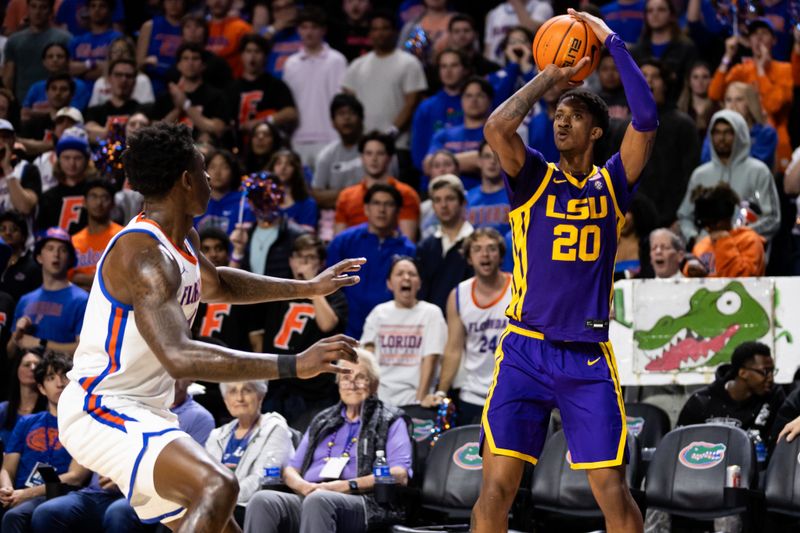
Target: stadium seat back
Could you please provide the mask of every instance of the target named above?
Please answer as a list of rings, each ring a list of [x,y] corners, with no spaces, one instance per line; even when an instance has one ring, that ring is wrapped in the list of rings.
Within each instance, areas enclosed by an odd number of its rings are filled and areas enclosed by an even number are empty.
[[[788,442],[784,439],[777,443],[771,457],[765,479],[765,494],[768,509],[786,512],[792,514],[800,515],[800,438],[795,438],[792,442]]]
[[[625,407],[627,418],[628,431],[636,437],[639,443],[642,448],[656,448],[663,437],[670,431],[671,427],[669,416],[664,410],[657,406],[645,403],[626,403]]]
[[[422,504],[455,509],[471,509],[479,495],[482,477],[482,459],[479,453],[479,425],[469,425],[451,429],[443,433],[431,449],[426,462],[426,472],[422,487]]]
[[[740,512],[745,508],[735,508],[725,502],[724,493],[726,470],[729,465],[738,465],[741,469],[741,488],[755,488],[756,465],[753,447],[746,433],[741,429],[721,424],[701,424],[676,428],[664,436],[653,456],[646,480],[646,492],[648,505],[671,513],[694,518],[707,518]]]
[[[576,516],[598,516],[600,511],[593,496],[585,470],[572,470],[567,456],[568,448],[563,430],[559,430],[548,439],[537,464],[533,471],[533,480],[531,494],[534,507]],[[629,486],[636,486],[640,462],[639,449],[636,438],[629,434],[628,441],[629,464],[626,472]]]

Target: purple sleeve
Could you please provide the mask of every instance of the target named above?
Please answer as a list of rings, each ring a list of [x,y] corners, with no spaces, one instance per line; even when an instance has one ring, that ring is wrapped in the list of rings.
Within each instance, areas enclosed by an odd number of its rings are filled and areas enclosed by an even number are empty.
[[[293,455],[287,464],[287,466],[290,466],[295,469],[302,474],[301,470],[302,466],[303,460],[307,452],[308,444],[308,432],[305,432],[298,446]]]
[[[652,93],[642,73],[622,40],[617,35],[612,33],[605,39],[605,45],[613,58],[620,77],[632,117],[631,123],[636,131],[647,132],[655,130],[658,126],[658,110]]]
[[[413,473],[411,468],[412,456],[412,446],[407,427],[404,419],[400,418],[389,427],[386,445],[386,457],[390,468],[395,467],[402,467],[407,470],[409,477],[412,477]]]
[[[505,171],[501,169],[501,174],[503,178],[511,209],[515,209],[525,203],[536,191],[546,173],[547,167],[547,162],[542,154],[530,146],[526,146],[526,154],[523,166],[517,175],[513,177],[509,176]]]
[[[606,162],[604,166],[607,170],[611,179],[616,199],[620,209],[625,214],[630,206],[630,201],[634,194],[638,185],[639,181],[634,185],[630,186],[627,181],[627,176],[619,152],[611,156]]]

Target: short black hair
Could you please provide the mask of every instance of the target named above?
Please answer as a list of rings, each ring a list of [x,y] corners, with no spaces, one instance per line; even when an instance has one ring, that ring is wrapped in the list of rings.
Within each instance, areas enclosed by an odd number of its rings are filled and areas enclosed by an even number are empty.
[[[230,239],[227,233],[220,228],[212,226],[208,226],[199,232],[199,239],[201,243],[205,240],[208,239],[216,240],[222,242],[226,249],[229,249],[231,244]]]
[[[395,15],[392,11],[384,9],[378,9],[372,11],[367,18],[368,22],[368,26],[371,27],[371,24],[374,20],[381,19],[388,21],[393,29],[396,31],[399,29]]]
[[[576,88],[567,91],[560,96],[557,102],[557,105],[570,98],[576,99],[583,103],[593,118],[593,125],[601,129],[604,135],[609,131],[609,116],[608,107],[606,103],[600,96],[593,92],[582,88]]]
[[[237,157],[229,150],[221,148],[217,148],[210,152],[205,159],[205,164],[207,165],[217,156],[221,157],[229,167],[231,172],[231,180],[228,186],[228,192],[233,191],[238,189],[241,182],[243,171],[242,165]]]
[[[292,254],[308,249],[314,249],[318,255],[321,262],[324,263],[327,258],[327,250],[325,245],[315,234],[307,233],[299,236],[295,239],[292,245]]]
[[[458,22],[467,22],[471,26],[474,31],[477,31],[477,27],[475,21],[473,17],[465,13],[455,13],[450,19],[448,23],[448,31],[452,31],[453,25]]]
[[[141,129],[127,139],[127,147],[122,156],[126,174],[132,188],[146,197],[162,197],[168,193],[184,172],[193,169],[198,162],[199,154],[194,144],[190,130],[184,124],[171,124],[160,122]]]
[[[69,51],[67,47],[64,43],[60,42],[50,42],[42,49],[41,59],[44,59],[49,49],[53,47],[57,47],[63,50],[68,60],[69,58]]]
[[[108,71],[109,75],[113,72],[117,65],[122,64],[130,65],[136,72],[137,66],[134,60],[127,58],[119,58],[114,60],[110,63],[108,67]]]
[[[34,368],[34,376],[35,380],[38,385],[43,385],[45,379],[49,372],[61,373],[65,374],[71,370],[72,366],[72,361],[68,356],[60,352],[48,351],[43,356],[41,362]]]
[[[476,84],[480,87],[483,92],[488,96],[489,100],[492,100],[494,97],[494,90],[490,82],[484,78],[479,76],[471,76],[466,80],[465,80],[462,87],[461,94],[463,95],[469,85]]]
[[[390,279],[392,273],[397,264],[403,261],[407,261],[413,264],[417,270],[418,274],[420,271],[420,267],[415,258],[408,255],[396,254],[392,256],[390,266],[388,270],[387,269],[386,280]]]
[[[384,183],[375,183],[366,192],[364,198],[364,205],[368,204],[372,199],[375,194],[383,192],[392,196],[398,210],[403,206],[403,199],[401,194],[394,186]]]
[[[245,49],[248,44],[255,44],[261,51],[265,56],[269,53],[270,47],[269,42],[262,36],[256,33],[250,33],[243,36],[240,41],[239,46],[239,52],[242,53]],[[176,58],[178,57],[176,54]]]
[[[752,361],[758,355],[769,357],[771,357],[771,350],[766,344],[755,341],[746,341],[736,347],[731,356],[731,363],[732,371],[735,372],[744,367],[747,363]]]
[[[737,207],[740,203],[740,199],[736,192],[732,189],[728,183],[721,182],[712,187],[697,186],[691,193],[691,199],[694,204],[694,216],[697,227],[702,228],[712,225],[721,221],[731,220]]]
[[[52,84],[59,81],[65,81],[69,86],[70,90],[70,94],[74,94],[76,89],[76,85],[74,80],[67,72],[60,73],[51,75],[47,78],[46,85],[46,90],[49,89]]]
[[[657,69],[664,83],[664,95],[666,100],[669,102],[677,85],[676,74],[666,62],[654,57],[648,57],[637,63],[640,69],[645,66],[650,66]]]
[[[85,188],[84,196],[88,196],[89,192],[93,189],[97,188],[101,188],[105,190],[110,196],[113,203],[114,197],[116,192],[111,182],[107,180],[101,179],[92,179],[86,183]]]
[[[29,234],[27,222],[25,217],[18,212],[13,210],[8,210],[0,214],[0,223],[9,221],[18,227],[23,237],[26,241]]]
[[[325,11],[319,7],[311,5],[300,9],[295,20],[295,26],[299,26],[304,22],[310,22],[321,27],[327,27],[327,17]]]
[[[393,156],[395,153],[395,145],[394,140],[390,135],[374,130],[365,135],[359,140],[358,147],[359,154],[363,152],[367,143],[371,141],[377,141],[383,144],[389,156]]]
[[[201,61],[205,64],[205,58],[204,53],[205,49],[200,45],[196,43],[190,43],[184,42],[179,45],[175,53],[174,57],[176,62],[179,62],[183,53],[189,51],[200,55]]]
[[[340,93],[335,95],[330,104],[330,114],[332,119],[338,110],[342,108],[349,107],[363,122],[364,116],[364,108],[362,103],[354,95],[347,93]]]

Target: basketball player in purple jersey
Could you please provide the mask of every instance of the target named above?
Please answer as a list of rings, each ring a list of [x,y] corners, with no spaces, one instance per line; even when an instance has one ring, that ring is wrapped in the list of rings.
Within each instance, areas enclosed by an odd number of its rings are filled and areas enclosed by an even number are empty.
[[[608,533],[630,533],[643,531],[642,517],[626,485],[626,420],[615,360],[608,338],[608,324],[617,241],[638,178],[649,157],[658,124],[656,105],[646,81],[619,37],[599,18],[570,9],[568,14],[585,22],[610,51],[621,77],[633,118],[619,149],[601,168],[592,165],[594,143],[601,138],[609,123],[607,107],[599,97],[587,91],[573,88],[561,96],[554,117],[555,143],[561,155],[558,163],[548,162],[533,148],[527,146],[515,132],[536,101],[552,86],[575,87],[569,80],[590,61],[585,57],[572,67],[549,66],[495,110],[485,125],[485,138],[499,157],[510,202],[514,263],[511,302],[506,312],[509,322],[496,350],[494,375],[482,415],[483,485],[472,515],[472,532],[487,533],[506,529],[509,509],[517,493],[525,461],[535,464],[544,444],[551,408],[560,408],[572,469],[586,469],[593,494],[603,512]]]

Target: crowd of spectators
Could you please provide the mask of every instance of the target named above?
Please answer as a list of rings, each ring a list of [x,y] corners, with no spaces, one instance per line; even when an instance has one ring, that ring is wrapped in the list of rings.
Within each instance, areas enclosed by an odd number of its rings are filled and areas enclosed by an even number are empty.
[[[143,208],[141,195],[130,189],[118,160],[127,136],[156,121],[179,122],[190,128],[205,159],[212,191],[208,211],[195,220],[203,251],[212,263],[281,278],[308,279],[345,257],[367,257],[359,284],[327,297],[249,306],[202,304],[191,331],[198,338],[256,352],[298,353],[323,337],[344,331],[376,355],[366,359],[352,379],[336,382],[332,376],[264,384],[207,385],[198,399],[212,413],[218,429],[191,434],[238,474],[242,521],[263,456],[245,448],[251,439],[287,468],[286,483],[299,496],[349,490],[322,481],[317,448],[348,446],[339,427],[352,431],[354,406],[372,405],[376,420],[362,420],[379,439],[394,439],[387,459],[399,478],[411,476],[395,407],[419,403],[429,408],[452,394],[468,422],[477,420],[492,371],[491,357],[505,322],[502,310],[513,268],[508,203],[498,159],[484,140],[483,125],[493,109],[538,73],[530,51],[535,33],[544,21],[569,7],[561,1],[447,2],[443,0],[11,0],[5,2],[0,39],[0,376],[0,436],[7,452],[0,481],[2,533],[66,521],[65,508],[95,509],[85,519],[99,530],[129,531],[137,521],[111,482],[98,476],[61,506],[43,500],[24,438],[54,416],[63,373],[80,338],[85,305],[105,246]],[[800,112],[800,29],[790,17],[789,0],[749,3],[735,27],[720,3],[707,0],[618,0],[579,7],[598,14],[625,40],[641,68],[659,108],[659,131],[621,233],[615,279],[800,275]],[[738,406],[763,393],[754,372],[771,383],[769,353],[759,346],[732,362],[733,370],[687,403],[679,422],[724,416],[698,408],[728,394]],[[383,520],[367,502],[286,495],[283,516],[270,516],[270,497],[254,496],[247,529],[263,531],[269,521],[308,531],[331,527],[306,520],[306,506],[344,506],[346,520]],[[595,150],[597,166],[617,151],[631,117],[613,59],[604,50],[597,71],[584,82],[608,105],[610,122]],[[558,165],[553,128],[558,89],[551,89],[535,106],[518,131],[523,140]],[[243,176],[269,176],[276,191],[267,206],[246,202],[239,186]],[[790,394],[785,414],[758,429],[770,446],[784,426],[794,435],[797,397]],[[77,485],[91,477],[65,458],[48,458],[63,480]],[[174,410],[182,424],[193,399],[179,382]],[[288,428],[311,431],[292,445]]]

